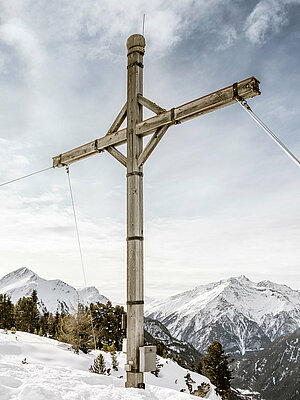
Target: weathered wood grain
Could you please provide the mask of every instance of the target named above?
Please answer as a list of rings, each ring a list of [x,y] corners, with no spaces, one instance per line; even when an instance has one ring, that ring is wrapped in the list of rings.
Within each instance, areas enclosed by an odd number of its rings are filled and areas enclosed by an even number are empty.
[[[119,113],[108,131],[107,135],[108,134],[113,133],[119,130],[120,127],[124,121],[127,115],[127,102],[126,102]]]
[[[160,126],[172,124],[182,123],[194,118],[236,103],[236,101],[233,97],[233,88],[232,85],[225,88],[167,111],[161,113],[153,117],[138,123],[136,127],[136,133],[141,136],[146,136],[156,131]],[[81,146],[57,156],[53,157],[53,167],[60,167],[77,161],[95,154],[109,146],[118,146],[126,142],[126,128],[113,133],[108,134],[94,141]],[[246,99],[251,98],[260,94],[259,87],[259,82],[254,76],[237,83],[239,95]]]
[[[138,101],[139,103],[155,113],[158,114],[165,112],[166,110],[150,100],[146,98],[140,94],[138,94]]]
[[[113,146],[109,146],[105,148],[105,152],[106,151],[109,153],[117,160],[123,165],[127,168],[127,160],[126,156]]]
[[[166,132],[170,125],[165,125],[161,127],[157,129],[157,130],[152,136],[150,140],[140,155],[138,159],[138,166],[142,166],[150,156],[162,138]]]

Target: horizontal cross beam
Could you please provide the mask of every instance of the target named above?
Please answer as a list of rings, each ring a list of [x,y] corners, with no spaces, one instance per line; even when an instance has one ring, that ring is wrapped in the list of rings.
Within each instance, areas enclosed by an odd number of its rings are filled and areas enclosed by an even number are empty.
[[[145,136],[154,132],[160,127],[166,125],[170,126],[184,122],[201,115],[203,115],[232,104],[236,103],[234,95],[238,95],[245,99],[251,98],[260,94],[259,85],[259,81],[254,77],[249,78],[239,82],[235,86],[235,91],[233,91],[233,85],[227,87],[170,110],[163,112],[151,118],[145,120],[137,124],[136,129],[137,134],[141,136]],[[101,152],[109,146],[118,146],[126,143],[126,128],[115,132],[109,133],[102,137],[91,142],[61,154],[57,156],[53,157],[53,167],[62,167]]]

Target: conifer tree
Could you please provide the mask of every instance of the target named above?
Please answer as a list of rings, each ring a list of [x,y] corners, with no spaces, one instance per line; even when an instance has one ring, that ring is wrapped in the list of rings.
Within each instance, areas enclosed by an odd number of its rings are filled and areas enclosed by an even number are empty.
[[[49,312],[44,312],[44,314],[40,316],[39,323],[39,335],[42,336],[46,336],[49,332]]]
[[[231,389],[232,372],[229,367],[229,355],[225,354],[222,345],[216,341],[208,347],[206,356],[203,359],[203,365],[205,374],[216,387],[216,393],[220,395],[223,400],[228,400],[230,395]]]
[[[87,354],[94,345],[89,312],[86,310],[83,311],[83,307],[81,305],[78,307],[78,311],[76,315],[72,315],[61,317],[61,322],[58,322],[58,327],[60,327],[60,331],[57,337],[61,340],[71,344],[74,350],[74,352],[78,354],[80,350]]]
[[[99,374],[105,374],[106,372],[106,368],[104,358],[102,354],[100,353],[98,357],[95,359],[93,364],[89,369],[91,372]]]
[[[24,297],[19,299],[15,307],[15,324],[17,329],[23,331],[29,332],[33,334],[34,330],[38,328],[39,320],[39,312],[34,298],[30,297]]]
[[[154,340],[153,345],[157,346],[156,347],[156,354],[164,358],[167,358],[167,350],[165,344],[159,340],[155,339],[157,340]]]
[[[56,319],[53,315],[52,313],[49,313],[47,320],[47,321],[44,326],[47,326],[47,330],[50,337],[52,338],[56,338],[56,323],[57,323]]]
[[[122,348],[123,331],[121,328],[122,314],[124,314],[124,308],[121,306],[112,306],[111,301],[104,305],[98,302],[95,304],[91,304],[90,309],[92,316],[94,324],[96,338],[96,342],[97,348],[103,349],[104,342],[109,347],[115,341],[116,350],[120,351]]]
[[[196,382],[192,379],[192,378],[189,372],[188,371],[185,377],[184,375],[186,385],[187,385],[189,392],[190,393],[192,393],[193,388],[192,384]]]
[[[37,291],[34,289],[32,292],[32,293],[31,297],[34,305],[37,305],[38,301]]]
[[[189,366],[189,369],[194,372],[196,371],[196,367],[194,358],[192,358]]]
[[[114,341],[110,347],[110,351],[112,362],[112,366],[113,370],[118,371],[118,367],[119,363],[116,356],[116,347]]]
[[[196,371],[198,374],[202,374],[202,376],[204,372],[203,371],[203,367],[202,360],[200,359],[197,364],[195,369],[195,373]]]
[[[102,347],[102,351],[107,352],[109,351],[109,346],[107,341],[104,341]]]
[[[4,295],[0,294],[0,327],[4,329],[10,329],[14,324],[15,323],[14,318],[14,306],[12,302],[11,301],[10,297],[5,294]]]
[[[164,365],[159,362],[159,358],[156,354],[156,367],[154,371],[151,371],[151,373],[157,377],[159,376],[160,371],[163,366]]]

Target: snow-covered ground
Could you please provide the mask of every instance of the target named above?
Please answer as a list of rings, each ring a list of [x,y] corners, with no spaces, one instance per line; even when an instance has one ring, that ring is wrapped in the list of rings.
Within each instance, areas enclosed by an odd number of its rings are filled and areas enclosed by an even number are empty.
[[[185,400],[197,398],[186,393],[180,393],[180,389],[187,389],[184,378],[187,371],[172,361],[160,358],[162,366],[158,378],[150,373],[145,373],[146,389],[124,389],[124,380],[125,374],[123,369],[125,354],[118,354],[119,370],[114,372],[111,367],[111,355],[103,352],[107,368],[111,368],[111,376],[93,374],[88,369],[100,351],[94,351],[87,355],[83,354],[75,355],[69,345],[47,338],[23,332],[11,333],[9,330],[7,334],[0,328],[0,400],[107,400]],[[194,389],[203,382],[209,382],[207,378],[190,371],[192,379],[196,382],[192,385]],[[206,398],[212,400],[219,400],[211,384],[211,389]],[[27,364],[21,364],[26,356]]]

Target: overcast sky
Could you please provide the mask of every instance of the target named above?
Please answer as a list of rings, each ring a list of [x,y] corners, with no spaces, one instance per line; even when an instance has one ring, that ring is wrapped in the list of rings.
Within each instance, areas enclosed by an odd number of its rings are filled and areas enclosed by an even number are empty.
[[[53,156],[104,135],[126,100],[126,38],[133,33],[141,33],[142,15],[146,13],[146,54],[144,60],[144,95],[166,108],[174,107],[254,75],[261,83],[262,95],[248,101],[254,110],[293,152],[300,158],[299,98],[300,32],[300,0],[187,0],[183,1],[91,0],[0,0],[0,178],[2,182],[51,165]],[[237,104],[170,129],[145,165],[145,295],[156,297],[171,295],[198,285],[242,274],[255,281],[268,279],[300,290],[300,210],[300,170]],[[24,265],[46,279],[60,279],[77,286],[83,286],[83,281],[70,203],[65,169],[56,169],[0,188],[0,277]],[[94,285],[109,298],[124,302],[126,261],[125,220],[126,194],[125,168],[107,153],[102,153],[70,166],[88,283]]]

